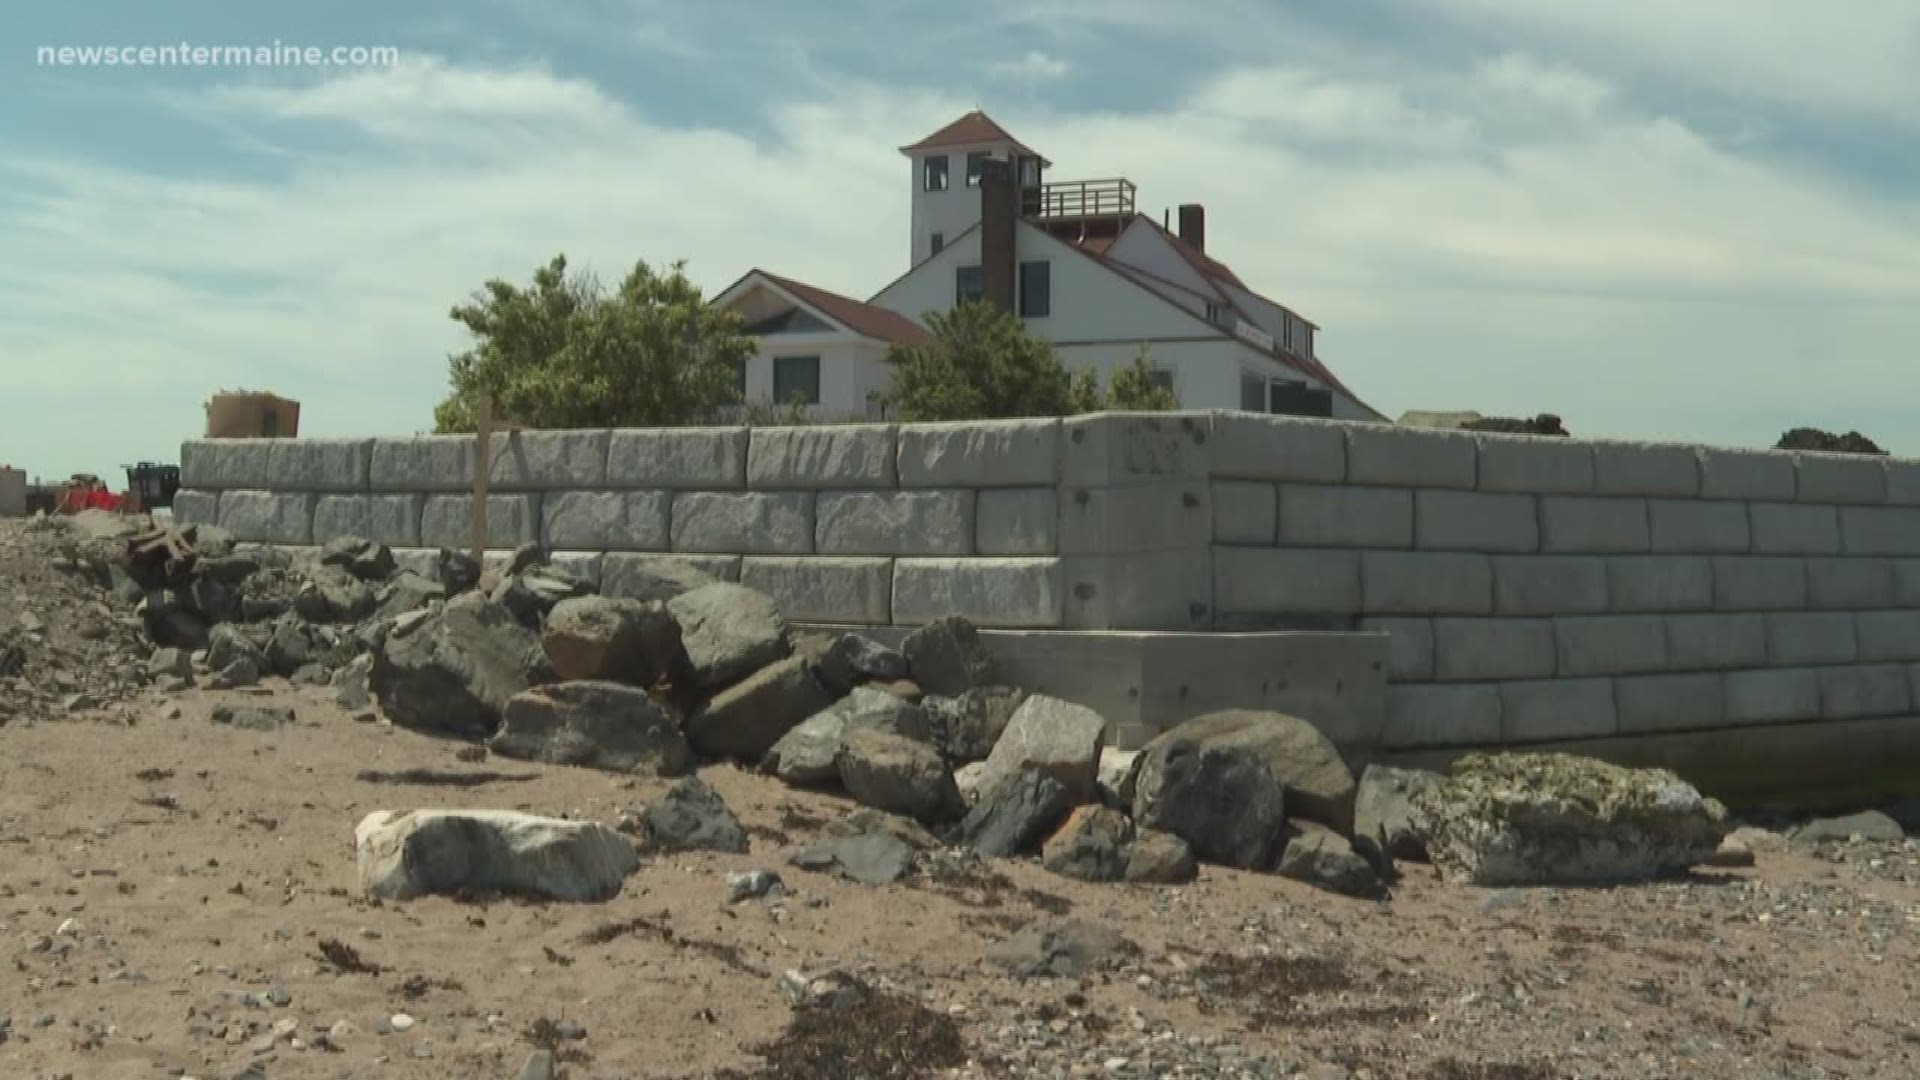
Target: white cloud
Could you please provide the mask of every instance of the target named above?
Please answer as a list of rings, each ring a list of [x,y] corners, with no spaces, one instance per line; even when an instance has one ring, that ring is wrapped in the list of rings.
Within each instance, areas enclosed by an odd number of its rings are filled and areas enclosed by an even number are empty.
[[[1038,50],[1030,50],[1016,59],[997,61],[992,66],[992,70],[997,76],[1018,82],[1034,84],[1059,80],[1072,72],[1072,65],[1066,59]]]

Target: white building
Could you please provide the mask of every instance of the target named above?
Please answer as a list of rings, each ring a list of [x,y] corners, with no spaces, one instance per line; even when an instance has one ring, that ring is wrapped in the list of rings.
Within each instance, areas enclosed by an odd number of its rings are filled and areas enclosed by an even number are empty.
[[[1046,182],[1050,163],[977,110],[902,150],[912,163],[911,268],[864,304],[756,271],[723,293],[719,301],[739,308],[761,339],[760,353],[745,375],[748,397],[771,396],[805,382],[795,375],[774,385],[784,357],[818,356],[817,410],[828,414],[873,415],[872,394],[886,386],[885,346],[922,327],[929,312],[946,310],[965,298],[983,297],[1018,315],[1030,334],[1049,340],[1069,369],[1094,369],[1103,383],[1144,348],[1157,378],[1173,390],[1184,409],[1226,408],[1385,421],[1354,394],[1316,357],[1317,327],[1294,311],[1257,293],[1205,251],[1206,219],[1202,206],[1181,205],[1176,232],[1135,209],[1135,185],[1124,179]],[[782,313],[804,309],[827,326],[794,330]]]
[[[747,401],[786,405],[797,400],[806,403],[809,414],[822,419],[880,418],[878,395],[887,387],[891,374],[883,359],[890,345],[922,342],[930,338],[926,330],[901,314],[755,269],[715,297],[715,303],[740,313],[747,333],[757,339],[758,351],[736,371],[736,387]]]

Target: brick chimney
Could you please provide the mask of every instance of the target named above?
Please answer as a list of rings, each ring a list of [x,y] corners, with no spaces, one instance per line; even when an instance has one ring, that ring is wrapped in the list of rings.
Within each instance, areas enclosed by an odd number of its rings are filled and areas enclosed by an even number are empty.
[[[982,163],[980,182],[981,216],[981,270],[984,298],[1009,313],[1015,313],[1016,267],[1015,237],[1018,214],[1018,194],[1010,161],[1003,158],[991,157]]]
[[[1178,237],[1198,251],[1205,252],[1205,208],[1199,204],[1181,204],[1178,209]]]

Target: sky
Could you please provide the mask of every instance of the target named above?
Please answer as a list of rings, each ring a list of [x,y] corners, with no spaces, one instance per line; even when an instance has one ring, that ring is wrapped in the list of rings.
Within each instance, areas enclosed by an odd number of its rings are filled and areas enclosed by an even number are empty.
[[[1148,211],[1195,201],[1208,207],[1208,248],[1251,285],[1318,323],[1320,356],[1363,398],[1390,417],[1412,408],[1560,414],[1574,433],[1765,446],[1794,425],[1861,430],[1897,453],[1920,456],[1920,5],[1907,0],[1687,0],[1201,0],[975,0],[965,3],[594,0],[339,1],[309,5],[97,0],[15,8],[0,40],[0,379],[0,460],[50,477],[178,458],[178,443],[204,429],[203,402],[220,389],[267,389],[301,401],[303,435],[402,434],[425,430],[446,387],[446,357],[467,343],[447,312],[491,277],[522,281],[556,252],[615,281],[636,261],[680,261],[710,295],[756,266],[864,299],[906,269],[911,166],[897,151],[977,105],[1053,162],[1052,178],[1129,176]],[[393,47],[398,63],[356,66],[60,66],[39,63],[40,47],[179,45]]]

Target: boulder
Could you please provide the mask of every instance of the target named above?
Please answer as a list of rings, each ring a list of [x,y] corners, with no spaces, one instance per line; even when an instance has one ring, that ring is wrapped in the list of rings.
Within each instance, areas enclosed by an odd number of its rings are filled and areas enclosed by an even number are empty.
[[[1098,713],[1079,705],[1042,695],[1028,697],[1009,721],[986,760],[986,768],[981,778],[981,791],[990,790],[1021,769],[1035,768],[1050,774],[1065,787],[1076,805],[1094,801],[1098,763],[1105,737],[1105,722]]]
[[[821,680],[837,693],[845,693],[864,682],[902,680],[908,676],[908,662],[903,654],[860,634],[846,633],[834,639],[818,659]]]
[[[1045,842],[1042,858],[1044,867],[1055,874],[1091,882],[1108,882],[1120,880],[1126,872],[1130,849],[1134,836],[1134,826],[1124,813],[1106,807],[1090,805],[1076,809],[1061,828]]]
[[[1112,926],[1078,920],[1050,920],[1032,924],[988,949],[986,955],[988,961],[1021,977],[1052,977],[1077,978],[1099,969],[1123,957],[1137,954],[1139,949]]]
[[[1033,853],[1075,806],[1070,791],[1050,774],[1036,769],[1021,769],[989,791],[983,792],[958,826],[955,835],[957,842],[982,854],[995,857],[1012,857]]]
[[[335,696],[335,703],[341,708],[350,712],[357,712],[370,708],[373,702],[370,684],[370,675],[374,659],[373,654],[362,654],[336,672],[332,680]]]
[[[291,708],[283,706],[222,704],[215,707],[211,714],[212,722],[240,729],[265,732],[274,732],[293,723],[296,716]]]
[[[334,642],[328,633],[321,628],[302,621],[298,618],[287,617],[274,625],[264,650],[267,672],[289,679],[301,669],[311,664],[323,662],[333,648]]]
[[[956,784],[960,791],[964,802],[971,806],[977,804],[983,793],[981,785],[986,773],[986,763],[981,761],[964,764],[954,770]]]
[[[704,707],[689,717],[684,727],[690,743],[702,754],[760,762],[780,739],[807,718],[825,709],[833,702],[802,657],[791,657],[775,662],[716,695]]]
[[[790,865],[816,872],[836,872],[858,883],[873,886],[889,884],[910,874],[915,866],[916,846],[887,831],[876,830],[851,836],[837,837],[795,851],[789,858]]]
[[[787,624],[771,598],[753,589],[731,583],[719,582],[686,592],[668,601],[668,610],[682,628],[682,637],[695,683],[710,690],[725,687],[790,655],[792,638]]]
[[[1233,738],[1231,730],[1224,738],[1210,726],[1190,729],[1191,720],[1154,738],[1137,759],[1134,775],[1133,817],[1140,826],[1169,832],[1187,841],[1199,859],[1244,868],[1268,869],[1286,820],[1287,792],[1259,742]]]
[[[1124,880],[1131,883],[1178,884],[1194,879],[1197,868],[1191,845],[1173,834],[1147,829],[1138,829],[1128,851]]]
[[[685,562],[669,558],[659,558],[621,567],[617,573],[609,572],[603,587],[604,595],[633,600],[667,602],[683,594],[718,583],[719,579]]]
[[[164,648],[155,651],[148,660],[147,671],[149,678],[156,679],[164,677],[186,678],[190,679],[193,673],[191,654],[190,650],[179,648]]]
[[[956,785],[942,758],[930,745],[887,732],[863,728],[846,734],[837,760],[841,784],[856,801],[876,809],[908,815],[924,823],[943,822],[956,816],[964,809]]]
[[[906,637],[901,650],[907,659],[912,678],[925,692],[952,697],[992,682],[994,664],[974,625],[963,616],[951,615],[932,621]]]
[[[1027,694],[1018,688],[1000,686],[976,687],[954,698],[928,696],[921,702],[940,722],[939,746],[955,762],[983,761],[988,757],[1013,716],[1025,702]]]
[[[1425,846],[1414,826],[1414,801],[1418,794],[1443,779],[1439,774],[1425,770],[1397,768],[1374,764],[1365,770],[1356,789],[1354,836],[1368,838],[1390,858],[1426,862]]]
[[[475,588],[480,583],[484,567],[467,552],[442,548],[437,551],[436,562],[440,581],[448,596],[455,596]]]
[[[702,850],[739,854],[748,851],[747,837],[737,818],[719,793],[696,777],[688,777],[679,781],[659,799],[644,809],[640,819],[640,834],[651,848],[666,852]]]
[[[230,531],[208,523],[195,523],[181,530],[181,534],[201,560],[223,558],[234,554],[236,539]]]
[[[768,752],[761,769],[796,787],[828,783],[838,778],[837,758],[845,736],[849,731],[866,729],[883,730],[922,742],[933,742],[933,721],[921,708],[884,692],[860,686],[848,696],[801,722],[780,738]]]
[[[312,569],[305,584],[293,598],[294,610],[308,622],[331,624],[356,622],[373,614],[376,607],[376,595],[368,585],[348,571],[337,566],[323,565]]]
[[[1318,822],[1344,835],[1352,833],[1356,782],[1335,745],[1308,721],[1283,713],[1247,710],[1226,710],[1189,719],[1156,739],[1200,744],[1245,746],[1260,756],[1272,774],[1284,784],[1287,816]]]
[[[262,568],[259,560],[249,555],[228,555],[220,557],[198,557],[193,565],[192,572],[195,577],[211,580],[230,587],[239,585]]]
[[[439,611],[396,622],[376,656],[369,681],[385,715],[397,725],[471,738],[490,736],[512,697],[534,685],[553,681],[538,635],[518,623],[507,610],[477,593],[465,593],[448,602]]]
[[[258,661],[252,657],[242,656],[232,660],[226,665],[213,672],[206,683],[209,689],[220,690],[235,689],[253,686],[259,682],[263,674]]]
[[[824,831],[829,836],[839,838],[852,838],[873,833],[886,833],[917,851],[930,851],[941,846],[940,840],[913,819],[867,807],[859,807],[826,824]]]
[[[208,638],[206,662],[210,671],[220,672],[242,659],[252,661],[256,669],[265,668],[265,658],[260,646],[238,627],[231,625],[221,625],[213,628]]]
[[[409,812],[381,811],[367,815],[355,830],[361,888],[370,896],[385,900],[403,900],[429,894],[504,893],[540,899],[580,902],[605,902],[618,895],[625,879],[640,863],[630,841],[602,823],[549,818],[501,810],[417,810]]]
[[[433,603],[445,600],[449,594],[444,582],[409,571],[402,571],[383,586],[377,595],[376,610],[381,617],[392,618],[409,612],[426,608]]]
[[[866,685],[894,695],[902,700],[917,704],[923,701],[925,697],[924,691],[911,678],[901,680],[877,680]]]
[[[1896,844],[1905,839],[1905,834],[1900,824],[1889,815],[1876,809],[1844,816],[1814,819],[1805,823],[1790,834],[1791,841],[1798,845],[1809,846],[1827,842],[1847,842],[1857,837],[1863,841]]]
[[[1122,750],[1109,746],[1102,749],[1097,771],[1097,784],[1100,801],[1119,809],[1130,811],[1133,802],[1135,766],[1141,752],[1136,750]]]
[[[1416,831],[1423,836],[1431,863],[1449,880],[1484,886],[1622,883],[1675,874],[1708,860],[1728,830],[1725,808],[1664,769],[1632,769],[1565,754],[1469,754],[1457,760],[1448,776],[1415,797]]]
[[[489,749],[505,757],[622,772],[641,772],[663,776],[679,776],[691,768],[691,751],[675,720],[642,689],[607,681],[578,681],[531,688],[516,695],[506,705],[501,726],[489,741]]]
[[[395,573],[396,563],[391,551],[386,545],[360,537],[337,537],[324,545],[318,561],[324,566],[339,567],[365,582],[383,581]]]
[[[1294,822],[1288,829],[1289,836],[1277,869],[1279,875],[1343,895],[1359,897],[1373,896],[1380,892],[1382,883],[1372,863],[1354,850],[1346,839],[1324,826],[1311,822]]]
[[[648,688],[684,670],[685,660],[680,627],[663,604],[592,596],[565,598],[552,607],[541,640],[551,666],[559,678],[613,680]]]
[[[490,598],[508,609],[522,624],[537,630],[555,606],[568,599],[593,595],[593,587],[588,583],[556,569],[542,566],[526,569],[501,579],[492,592]]]
[[[182,602],[190,611],[198,614],[210,624],[239,621],[244,615],[240,594],[234,586],[206,576],[198,576],[188,583]]]

